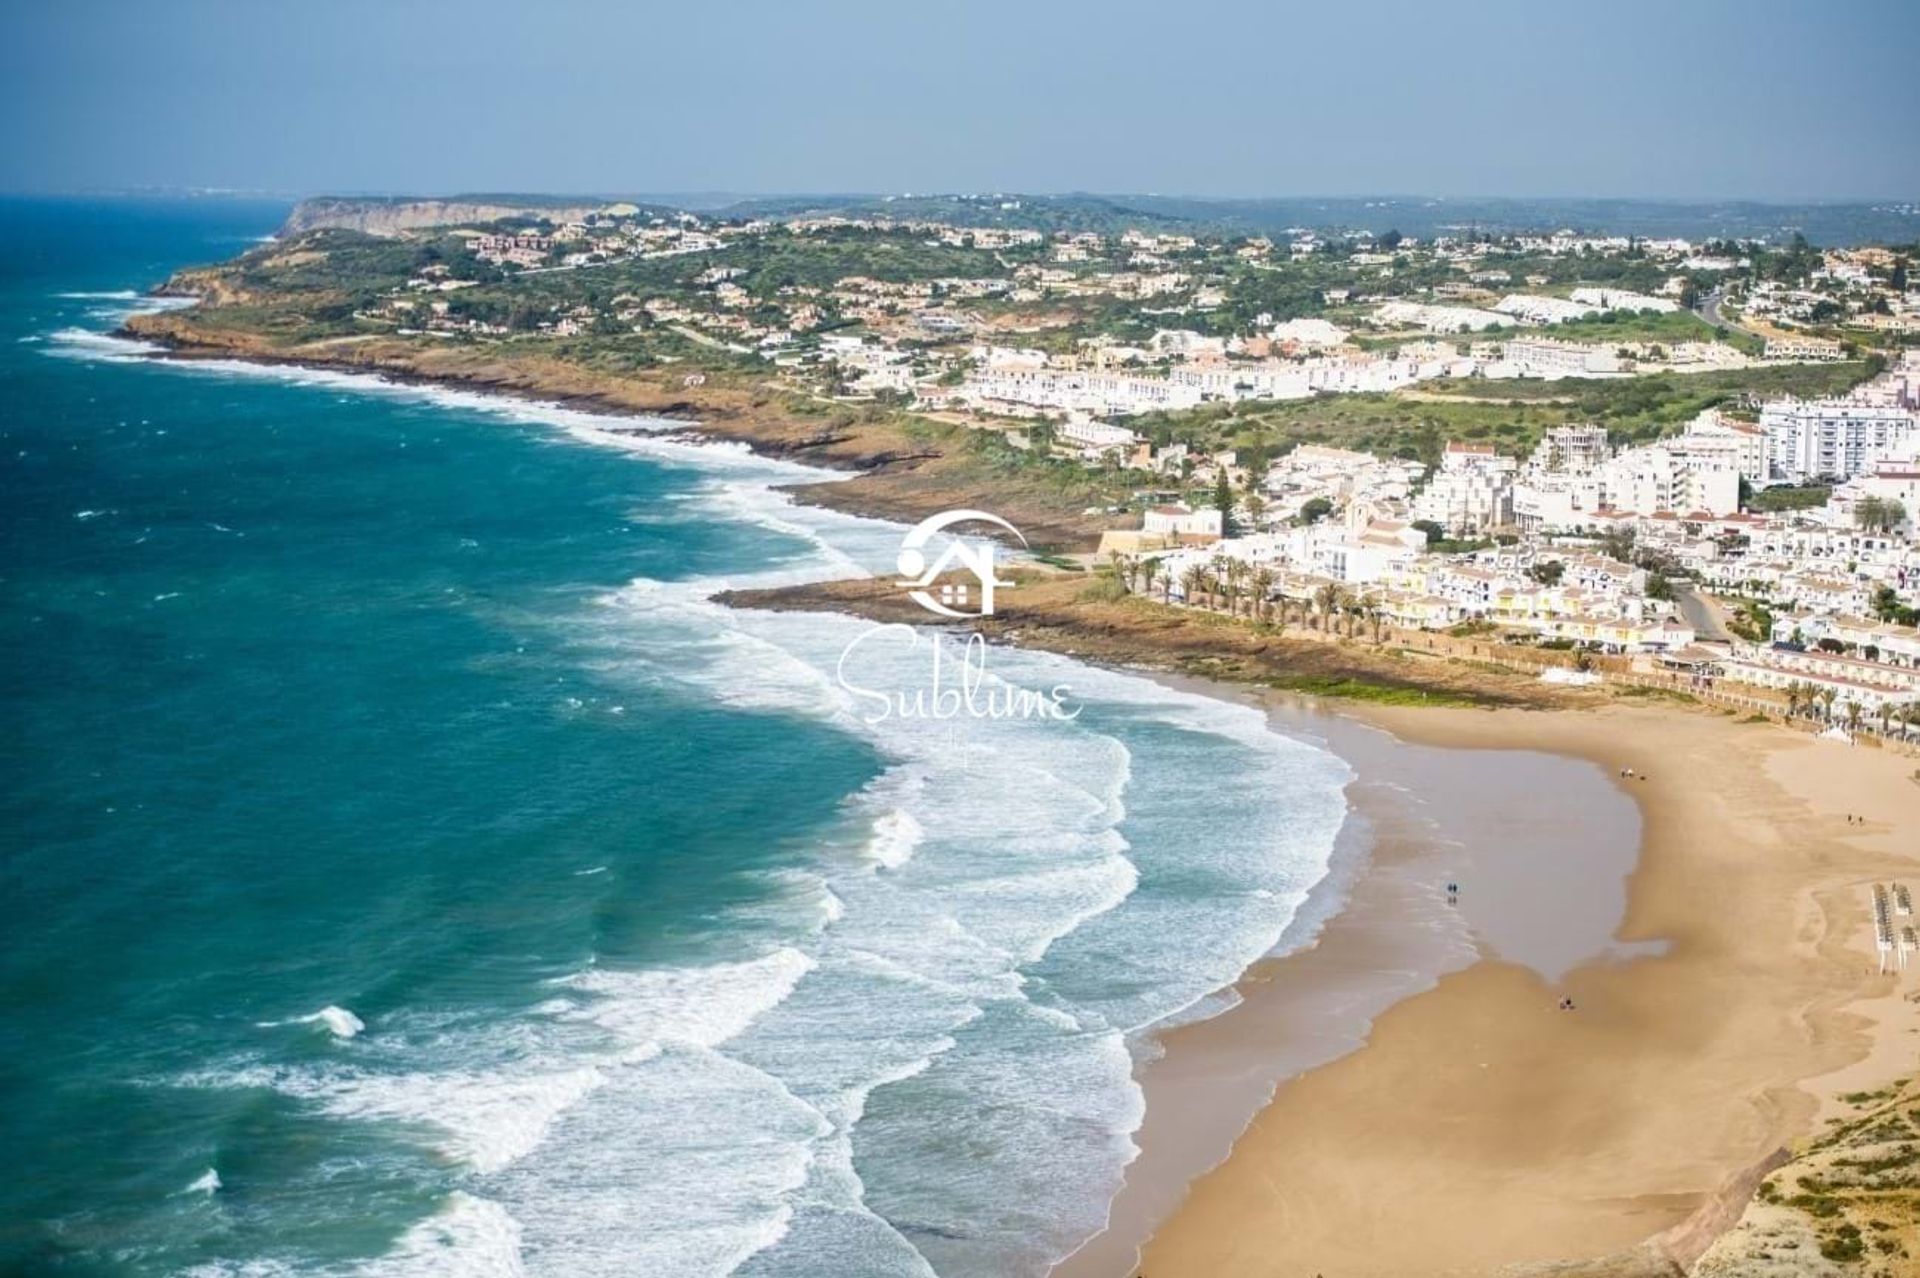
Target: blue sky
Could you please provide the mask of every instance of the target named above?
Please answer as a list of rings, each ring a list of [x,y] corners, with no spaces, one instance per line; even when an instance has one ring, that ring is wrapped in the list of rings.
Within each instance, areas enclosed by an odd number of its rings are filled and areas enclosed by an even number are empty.
[[[1237,196],[1378,194],[1920,199],[1920,3],[1892,0],[1816,3],[1712,0],[1312,4],[1176,2],[770,3],[613,4],[406,0],[292,4],[281,0],[8,0],[0,6],[0,190],[46,191],[162,186],[310,192],[697,192],[1095,191]]]

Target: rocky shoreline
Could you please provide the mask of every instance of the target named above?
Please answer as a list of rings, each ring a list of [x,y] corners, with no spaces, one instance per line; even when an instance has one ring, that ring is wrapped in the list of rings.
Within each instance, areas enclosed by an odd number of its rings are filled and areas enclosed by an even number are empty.
[[[743,444],[762,454],[855,474],[853,479],[790,488],[797,501],[858,515],[911,523],[948,509],[987,506],[1016,524],[1038,548],[1068,552],[1092,550],[1102,530],[1120,521],[1088,513],[1067,495],[998,469],[969,444],[964,428],[922,423],[898,413],[829,401],[804,405],[785,388],[726,385],[604,373],[545,356],[524,356],[465,346],[431,348],[387,337],[281,346],[257,334],[195,323],[191,309],[132,316],[117,335],[162,347],[156,359],[231,360],[375,375],[398,383],[444,387],[547,402],[610,416],[643,416],[684,422],[687,432],[706,439]],[[192,295],[174,283],[155,295]]]
[[[991,641],[1044,650],[1109,667],[1158,671],[1259,688],[1386,704],[1497,708],[1562,709],[1603,704],[1607,693],[1544,683],[1530,674],[1486,664],[1471,664],[1393,640],[1377,643],[1294,626],[1284,630],[1203,610],[1168,606],[1156,600],[1116,593],[1110,578],[1082,573],[1022,569],[1012,574],[1015,585],[997,595],[995,615],[964,623]],[[928,615],[885,579],[856,579],[719,594],[714,599],[726,606],[784,611],[832,611],[884,623],[925,624]]]

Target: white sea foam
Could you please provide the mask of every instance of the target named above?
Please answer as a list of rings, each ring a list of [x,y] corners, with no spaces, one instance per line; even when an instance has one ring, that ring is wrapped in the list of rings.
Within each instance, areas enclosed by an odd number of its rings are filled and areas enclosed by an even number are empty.
[[[183,1192],[210,1195],[217,1193],[222,1187],[222,1181],[216,1169],[210,1168],[189,1184]]]
[[[365,1023],[355,1014],[344,1008],[330,1005],[316,1012],[282,1021],[264,1022],[259,1023],[259,1028],[272,1028],[289,1025],[319,1025],[335,1037],[341,1039],[352,1039],[366,1029]]]
[[[925,837],[925,830],[910,812],[904,808],[890,808],[874,820],[872,838],[868,850],[878,864],[887,869],[894,869],[905,864]]]
[[[564,1015],[589,1020],[638,1048],[656,1050],[665,1043],[716,1047],[741,1033],[756,1018],[788,997],[815,961],[795,948],[784,948],[757,959],[696,969],[676,968],[623,971],[595,968],[561,979],[560,987],[592,996]]]
[[[500,1204],[458,1190],[451,1194],[438,1212],[410,1228],[386,1255],[357,1269],[362,1278],[523,1278],[528,1272],[520,1256],[522,1227]]]

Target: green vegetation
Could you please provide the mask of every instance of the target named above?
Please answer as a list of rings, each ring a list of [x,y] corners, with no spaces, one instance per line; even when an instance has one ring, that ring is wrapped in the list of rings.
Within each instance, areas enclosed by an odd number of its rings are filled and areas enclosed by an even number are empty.
[[[1069,197],[1011,200],[939,195],[887,201],[829,198],[749,202],[701,220],[658,209],[554,228],[536,201],[521,216],[487,227],[425,230],[383,237],[336,229],[309,230],[251,250],[224,266],[182,273],[179,283],[212,299],[179,319],[183,327],[284,348],[329,341],[328,357],[406,366],[411,351],[468,352],[511,381],[551,383],[554,363],[612,380],[637,378],[652,392],[684,384],[687,402],[714,402],[718,392],[819,421],[824,433],[883,427],[970,462],[971,473],[1018,494],[1044,494],[1055,507],[1122,509],[1144,492],[1171,487],[1228,518],[1251,508],[1244,494],[1126,470],[1117,457],[1089,464],[1052,456],[1054,423],[977,417],[977,431],[914,413],[906,384],[956,386],[973,370],[970,348],[980,341],[1071,354],[1092,338],[1142,345],[1161,327],[1254,338],[1275,320],[1316,314],[1351,323],[1381,298],[1475,297],[1474,289],[1565,292],[1581,282],[1654,292],[1674,268],[1637,243],[1621,252],[1546,253],[1500,233],[1470,232],[1487,251],[1469,269],[1386,226],[1322,234],[1320,249],[1298,256],[1251,235],[1255,222],[1210,238],[1188,238],[1273,209],[1228,201],[1203,218],[1193,202]],[[1406,392],[1227,403],[1127,419],[1156,445],[1184,442],[1200,455],[1231,448],[1251,474],[1303,442],[1330,444],[1435,465],[1449,439],[1488,443],[1522,455],[1553,425],[1598,421],[1623,445],[1672,434],[1701,409],[1784,392],[1810,396],[1841,392],[1872,372],[1871,361],[1612,379],[1428,382]],[[1715,335],[1694,313],[1616,314],[1526,332],[1560,338],[1669,344]],[[475,256],[472,234],[512,229],[555,234],[553,244],[522,245],[535,269],[501,268]],[[786,225],[745,220],[811,210],[893,219],[892,223]],[[1818,255],[1791,243],[1755,268],[1765,278],[1792,278]],[[1060,239],[1075,230],[1173,232],[1158,244]],[[1758,509],[1815,499],[1810,489],[1755,494]],[[1041,230],[1056,239],[1000,236],[993,227]],[[859,352],[821,338],[830,333],[868,339]],[[1451,553],[1474,548],[1435,536],[1432,549]],[[1319,501],[1301,512],[1308,522],[1326,513]],[[1325,209],[1293,225],[1324,224]]]
[[[1720,341],[1757,357],[1765,344],[1748,334],[1706,322],[1690,310],[1672,312],[1608,312],[1582,319],[1541,326],[1514,324],[1498,325],[1472,334],[1472,342],[1507,340],[1517,338],[1560,340],[1596,344],[1607,350],[1609,344],[1656,344],[1669,347],[1683,343]],[[1568,282],[1593,283],[1598,272],[1594,263],[1577,263],[1578,269],[1568,273],[1564,264],[1560,268]],[[1370,336],[1359,339],[1362,346],[1391,346],[1403,341],[1404,337]],[[1537,274],[1535,261],[1525,264],[1528,274]],[[1659,287],[1659,278],[1644,286],[1651,291]],[[1456,345],[1469,339],[1455,338]]]
[[[1871,611],[1877,619],[1904,626],[1920,625],[1920,608],[1906,606],[1892,587],[1883,585],[1877,589],[1871,602]]]
[[[1745,497],[1745,505],[1753,511],[1772,513],[1812,508],[1824,505],[1830,497],[1832,489],[1829,485],[1808,484],[1795,486],[1785,485],[1751,491]]]
[[[1267,681],[1274,689],[1316,696],[1368,702],[1385,705],[1475,707],[1489,704],[1481,698],[1448,690],[1365,680],[1349,676],[1316,676],[1301,675],[1275,677]]]
[[[1896,499],[1870,496],[1859,501],[1855,510],[1856,523],[1861,529],[1884,534],[1900,527],[1907,519],[1907,512],[1901,502]]]
[[[1669,701],[1681,704],[1698,705],[1700,699],[1681,690],[1634,684],[1620,686],[1619,695],[1626,698]]]
[[[1549,427],[1592,421],[1606,426],[1618,442],[1646,442],[1675,433],[1701,411],[1755,395],[1777,394],[1789,389],[1807,397],[1841,392],[1865,378],[1864,364],[1844,363],[1791,369],[1771,368],[1626,378],[1543,381],[1437,381],[1423,384],[1418,394],[1344,394],[1289,401],[1260,401],[1205,406],[1185,412],[1144,414],[1129,422],[1160,445],[1180,441],[1200,449],[1236,448],[1252,465],[1279,456],[1302,443],[1326,444],[1436,465],[1447,440],[1491,442],[1507,453],[1526,454]]]
[[[1767,643],[1771,639],[1774,616],[1762,603],[1753,600],[1741,599],[1733,601],[1733,610],[1727,620],[1727,627],[1734,635],[1753,643]]]

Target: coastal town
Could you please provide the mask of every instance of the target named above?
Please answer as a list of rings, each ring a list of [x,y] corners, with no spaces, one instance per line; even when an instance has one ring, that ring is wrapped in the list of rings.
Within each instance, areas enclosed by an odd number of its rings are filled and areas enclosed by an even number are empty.
[[[1526,457],[1505,456],[1490,445],[1448,442],[1436,467],[1307,443],[1250,475],[1228,453],[1203,459],[1220,499],[1210,504],[1173,501],[1147,509],[1140,530],[1107,532],[1102,542],[1130,586],[1182,604],[1243,599],[1250,616],[1290,615],[1324,630],[1344,624],[1469,635],[1579,654],[1574,679],[1591,678],[1594,655],[1628,656],[1630,668],[1685,676],[1689,687],[1784,700],[1788,714],[1814,713],[1844,731],[1911,732],[1920,721],[1920,555],[1912,523],[1920,498],[1920,358],[1912,354],[1844,398],[1766,402],[1751,421],[1711,408],[1659,443],[1618,447],[1602,426],[1551,427]],[[1753,499],[1776,489],[1821,500],[1789,509],[1752,509]]]
[[[1429,237],[1305,227],[1255,236],[1122,223],[1091,230],[1014,197],[958,197],[940,216],[892,206],[794,216],[729,216],[619,204],[377,234],[320,224],[244,256],[214,290],[290,297],[304,339],[327,348],[392,340],[468,352],[524,354],[661,380],[694,400],[713,387],[749,387],[844,423],[890,420],[958,436],[1000,471],[1022,472],[1081,502],[1100,539],[1096,563],[1144,598],[1241,614],[1252,624],[1466,638],[1506,654],[1561,654],[1553,677],[1581,683],[1629,672],[1854,733],[1912,734],[1920,712],[1920,293],[1910,251],[1760,241],[1462,227]]]

